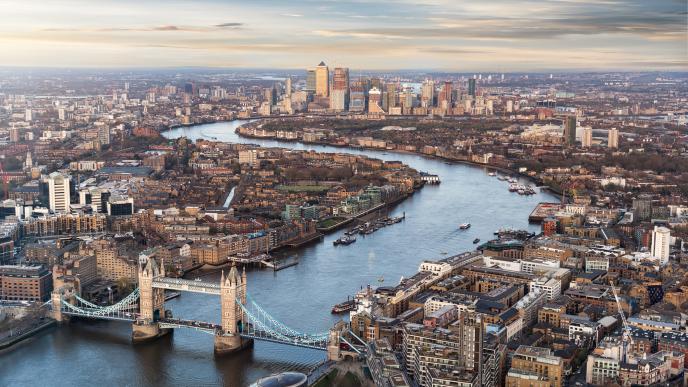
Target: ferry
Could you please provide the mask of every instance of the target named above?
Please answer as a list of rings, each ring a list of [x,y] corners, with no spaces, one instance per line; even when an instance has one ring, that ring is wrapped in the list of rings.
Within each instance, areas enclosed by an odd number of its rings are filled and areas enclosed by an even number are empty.
[[[481,239],[477,238],[473,240],[473,244],[476,244],[480,242],[480,240]]]
[[[459,229],[464,230],[468,229],[472,226],[471,225],[470,223],[464,223],[460,225],[459,224]]]
[[[351,299],[344,302],[334,305],[331,312],[333,314],[339,314],[347,312],[352,310],[356,308],[356,303],[354,299]]]

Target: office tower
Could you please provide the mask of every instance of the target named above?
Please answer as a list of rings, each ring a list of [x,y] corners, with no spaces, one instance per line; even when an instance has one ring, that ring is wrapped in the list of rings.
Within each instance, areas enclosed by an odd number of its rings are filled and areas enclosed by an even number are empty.
[[[442,87],[438,96],[438,106],[443,107],[441,108],[447,109],[452,107],[452,88],[453,86],[451,81],[445,81]]]
[[[322,97],[329,97],[329,69],[322,60],[315,70],[315,95]]]
[[[512,100],[507,100],[506,103],[506,112],[508,113],[512,113],[514,110],[514,101]]]
[[[614,149],[618,148],[618,136],[619,138],[618,129],[616,128],[611,128],[608,132],[608,147]]]
[[[565,144],[571,146],[575,145],[576,139],[576,127],[577,125],[575,116],[566,116],[564,123],[564,140]]]
[[[357,82],[352,82],[350,90],[350,100],[349,111],[354,112],[362,112],[365,110],[366,106],[365,90],[363,84],[359,81],[355,81]]]
[[[33,163],[32,156],[30,152],[27,152],[26,159],[25,158],[24,168],[26,169],[30,169],[33,167]]]
[[[641,221],[645,221],[649,220],[652,216],[652,200],[650,196],[646,195],[638,195],[640,196],[632,200],[632,204],[633,216],[634,220]]]
[[[397,85],[393,83],[389,83],[385,85],[385,92],[383,97],[384,99],[382,103],[382,107],[387,111],[391,108],[398,106]]]
[[[32,110],[29,108],[28,107],[25,111],[25,120],[28,121],[32,121]]]
[[[421,90],[421,106],[427,108],[434,106],[434,82],[431,80],[425,80],[422,85]]]
[[[291,77],[287,77],[285,80],[285,96],[287,97],[291,97],[292,87],[292,82]]]
[[[332,91],[330,97],[330,109],[337,111],[344,111],[348,109],[349,78],[349,68],[340,68],[338,67],[334,69],[332,83]]]
[[[471,97],[475,97],[476,95],[476,79],[474,78],[470,78],[468,81],[468,93]]]
[[[583,128],[582,141],[582,146],[585,147],[591,147],[592,145],[592,128],[590,127],[585,127]]]
[[[376,87],[374,87],[369,90],[368,113],[379,113],[383,112],[381,105],[381,91]]]
[[[64,175],[58,172],[53,172],[48,177],[49,209],[54,212],[69,212],[70,208],[70,178],[68,175]]]
[[[20,129],[16,127],[13,127],[9,129],[9,141],[15,143],[20,141]]]
[[[655,226],[652,235],[652,241],[651,250],[652,256],[659,259],[661,265],[665,265],[669,261],[670,245],[670,230],[665,227]]]
[[[309,69],[307,70],[306,81],[306,85],[305,90],[308,92],[315,92],[316,88],[316,70],[314,69]]]
[[[58,111],[58,119],[62,121],[64,121],[66,116],[64,108],[59,108]]]
[[[195,94],[196,90],[195,84],[192,82],[186,82],[184,86],[184,92],[188,94],[193,95]]]

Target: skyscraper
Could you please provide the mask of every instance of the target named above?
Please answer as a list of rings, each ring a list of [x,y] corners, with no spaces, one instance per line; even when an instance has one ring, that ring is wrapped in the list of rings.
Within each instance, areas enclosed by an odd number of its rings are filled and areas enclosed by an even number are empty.
[[[381,105],[381,91],[376,87],[372,87],[369,91],[368,112],[373,113],[379,113],[383,112]]]
[[[434,82],[431,80],[425,80],[422,85],[421,90],[421,106],[427,108],[434,106]]]
[[[451,81],[445,81],[440,92],[438,96],[438,106],[447,109],[452,107],[452,88],[453,86]]]
[[[332,91],[330,97],[330,109],[337,111],[344,111],[348,109],[349,83],[349,69],[338,67],[334,69],[332,83]]]
[[[566,116],[564,123],[564,140],[565,144],[571,146],[575,145],[576,139],[576,128],[577,124],[575,116]]]
[[[292,87],[292,82],[291,77],[287,77],[285,80],[285,96],[287,97],[291,97]]]
[[[652,256],[659,259],[661,265],[665,265],[669,261],[670,245],[670,230],[665,227],[655,226],[652,235],[652,241],[651,250]]]
[[[616,128],[611,128],[608,132],[608,147],[614,149],[618,148],[618,136],[619,138],[618,129]]]
[[[397,89],[397,85],[394,83],[389,83],[385,85],[386,89],[384,96],[384,100],[382,104],[383,108],[389,111],[389,109],[398,106]]]
[[[321,61],[315,70],[315,95],[322,97],[329,97],[329,69],[325,63]]]
[[[315,92],[316,88],[316,70],[314,69],[307,69],[306,82],[306,84],[305,91],[310,92]]]
[[[70,208],[70,177],[58,172],[53,172],[48,177],[49,206],[51,211],[56,212],[69,212]]]
[[[471,97],[475,97],[476,95],[476,79],[474,78],[470,78],[468,81],[468,93]]]
[[[591,147],[592,145],[592,127],[585,127],[583,128],[582,141],[582,146],[585,147]]]
[[[365,89],[361,81],[356,81],[351,83],[350,94],[350,102],[349,111],[354,112],[362,112],[365,110],[366,104]]]

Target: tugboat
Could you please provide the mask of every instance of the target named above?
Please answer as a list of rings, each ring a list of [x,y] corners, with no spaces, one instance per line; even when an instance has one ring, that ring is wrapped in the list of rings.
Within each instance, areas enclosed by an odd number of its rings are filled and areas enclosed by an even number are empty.
[[[480,240],[481,239],[477,238],[473,240],[473,244],[476,244],[480,242]]]
[[[460,225],[459,224],[459,229],[464,230],[470,229],[471,225],[470,223],[464,223]]]

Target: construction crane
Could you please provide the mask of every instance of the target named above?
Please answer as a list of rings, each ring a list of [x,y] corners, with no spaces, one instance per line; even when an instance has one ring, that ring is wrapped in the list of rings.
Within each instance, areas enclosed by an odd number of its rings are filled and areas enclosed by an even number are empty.
[[[633,341],[630,328],[626,319],[624,312],[622,308],[621,303],[612,280],[609,280],[616,304],[617,304],[618,312],[621,318],[623,327],[622,330],[622,352],[621,357],[623,362],[627,363],[628,345],[633,343]]]

